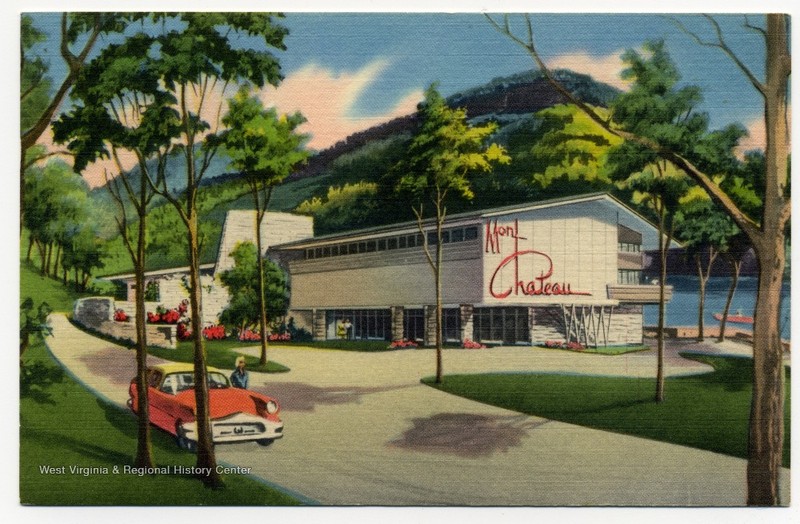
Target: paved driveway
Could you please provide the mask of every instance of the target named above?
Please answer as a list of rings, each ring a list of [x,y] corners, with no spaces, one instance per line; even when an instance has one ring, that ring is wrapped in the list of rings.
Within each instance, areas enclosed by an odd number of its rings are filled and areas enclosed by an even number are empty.
[[[409,350],[374,354],[294,348],[271,348],[269,357],[292,368],[291,373],[272,375],[251,373],[252,388],[275,395],[282,403],[286,437],[267,448],[252,444],[217,446],[220,461],[252,468],[252,474],[325,505],[682,505],[742,505],[745,499],[745,461],[718,454],[601,431],[524,415],[445,394],[419,383],[420,377],[433,374],[435,353],[431,350]],[[487,350],[447,350],[444,355],[445,373],[501,371],[557,371],[651,377],[656,362],[650,352],[611,357],[527,348],[503,348]],[[55,356],[85,383],[114,402],[124,404],[134,367],[133,353],[80,332],[60,316],[53,316],[54,337],[47,340]],[[669,374],[696,373],[708,368],[672,355],[668,359]],[[788,469],[784,483],[785,502],[788,498]]]

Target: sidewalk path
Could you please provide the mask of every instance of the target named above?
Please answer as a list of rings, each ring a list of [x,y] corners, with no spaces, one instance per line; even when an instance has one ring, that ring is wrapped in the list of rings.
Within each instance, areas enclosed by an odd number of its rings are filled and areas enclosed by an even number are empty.
[[[220,461],[252,468],[253,474],[326,505],[489,505],[562,506],[577,505],[736,506],[745,503],[745,460],[719,454],[532,417],[442,393],[419,383],[420,378],[433,373],[434,351],[410,350],[374,354],[295,348],[271,348],[269,357],[291,368],[290,373],[273,375],[251,373],[252,388],[275,395],[281,401],[287,436],[266,449],[252,443],[216,447]],[[447,374],[498,371],[553,371],[651,377],[656,365],[651,351],[613,357],[520,347],[485,350],[445,350],[444,369]],[[63,315],[50,316],[54,334],[47,342],[54,356],[80,380],[113,402],[123,406],[127,398],[127,386],[134,369],[134,353],[84,333],[72,326]],[[671,354],[666,362],[669,374],[698,373],[710,368]],[[783,501],[789,503],[789,470],[783,470]]]

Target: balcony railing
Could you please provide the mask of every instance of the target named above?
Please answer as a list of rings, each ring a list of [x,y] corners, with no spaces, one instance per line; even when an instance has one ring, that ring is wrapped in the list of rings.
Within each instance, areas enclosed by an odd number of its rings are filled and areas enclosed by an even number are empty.
[[[608,298],[627,303],[650,304],[658,303],[659,299],[659,286],[651,284],[643,285],[617,284],[611,284],[607,286]],[[673,286],[665,286],[665,302],[671,301],[673,290]]]

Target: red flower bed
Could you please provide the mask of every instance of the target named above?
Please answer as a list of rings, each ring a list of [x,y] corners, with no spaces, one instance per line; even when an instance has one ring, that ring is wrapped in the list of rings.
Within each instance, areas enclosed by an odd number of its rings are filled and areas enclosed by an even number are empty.
[[[261,339],[260,335],[258,332],[248,329],[243,329],[239,334],[238,339],[241,341],[260,341]]]
[[[120,322],[124,322],[129,320],[129,316],[121,309],[116,309],[112,318],[116,321]]]
[[[400,349],[417,348],[418,344],[413,341],[402,339],[404,340],[397,340],[392,342],[389,346],[390,349]]]
[[[224,325],[219,324],[205,327],[202,331],[203,336],[207,340],[221,340],[226,337]]]
[[[545,347],[549,348],[566,349],[581,351],[585,349],[583,345],[578,342],[570,342],[568,343],[563,341],[547,340],[545,343]]]
[[[276,334],[272,334],[268,335],[268,341],[287,341],[291,340],[291,336],[289,333],[285,333],[281,334],[275,333]]]
[[[463,341],[462,346],[465,349],[484,349],[487,347],[486,346],[477,342],[468,339]]]
[[[147,312],[148,323],[177,324],[184,316],[186,309],[185,300],[176,308],[168,310],[162,306],[158,306],[155,313]]]
[[[192,332],[189,328],[187,323],[183,322],[177,324],[177,336],[179,340],[187,340],[192,338]]]

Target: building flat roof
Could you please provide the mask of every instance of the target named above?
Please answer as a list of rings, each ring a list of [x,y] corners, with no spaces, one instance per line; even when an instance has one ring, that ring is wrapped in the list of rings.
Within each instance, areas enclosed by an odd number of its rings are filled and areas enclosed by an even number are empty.
[[[145,277],[163,276],[168,274],[187,273],[189,272],[189,266],[183,266],[185,267],[170,268],[159,270],[147,271],[144,273]],[[106,280],[127,280],[135,278],[135,273],[124,273],[126,274],[109,275],[101,277],[97,277]],[[199,267],[201,271],[215,268],[214,262],[209,264],[201,264]]]
[[[464,223],[511,213],[537,210],[571,204],[602,200],[607,200],[621,207],[654,229],[656,228],[649,220],[606,191],[581,195],[550,199],[531,203],[519,204],[455,214],[447,216],[446,227],[454,227]],[[338,233],[316,236],[312,238],[271,246],[278,250],[291,249],[302,249],[334,242],[353,240],[363,237],[372,237],[392,234],[403,231],[418,232],[418,225],[416,220],[400,223],[378,226],[356,230],[345,233]],[[435,225],[435,218],[430,218],[423,221],[423,227]]]

